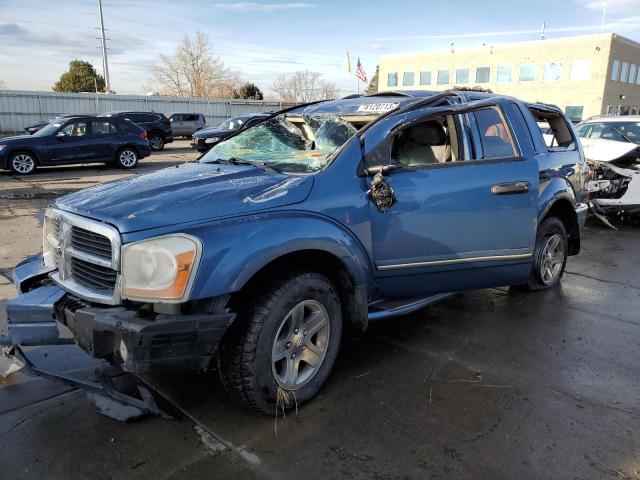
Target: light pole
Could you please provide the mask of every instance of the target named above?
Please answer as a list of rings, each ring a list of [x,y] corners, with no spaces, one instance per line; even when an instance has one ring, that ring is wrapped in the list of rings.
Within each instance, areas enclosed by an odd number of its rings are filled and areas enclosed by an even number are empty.
[[[101,0],[98,0],[99,8],[100,25],[101,33],[102,50],[103,64],[103,71],[105,79],[106,93],[109,94],[111,90],[110,83],[108,67],[108,63],[106,43],[104,23],[103,17],[102,4]]]

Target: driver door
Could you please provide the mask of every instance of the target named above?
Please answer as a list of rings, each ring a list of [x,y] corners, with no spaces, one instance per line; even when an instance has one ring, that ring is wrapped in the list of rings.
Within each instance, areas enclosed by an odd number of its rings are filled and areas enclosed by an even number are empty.
[[[88,120],[77,120],[68,123],[59,129],[52,137],[48,145],[48,150],[49,158],[52,163],[67,163],[80,162],[84,159],[88,159],[94,157],[91,136],[91,122]]]
[[[406,115],[384,140],[386,144],[367,155],[367,160],[389,165],[382,179],[393,191],[395,202],[383,212],[374,201],[370,201],[371,235],[377,281],[382,294],[388,298],[449,292],[493,286],[524,283],[529,275],[536,228],[539,168],[532,154],[514,140],[513,128],[504,111],[507,106],[486,103],[480,108],[468,110],[442,109],[436,114],[413,112],[408,123]]]

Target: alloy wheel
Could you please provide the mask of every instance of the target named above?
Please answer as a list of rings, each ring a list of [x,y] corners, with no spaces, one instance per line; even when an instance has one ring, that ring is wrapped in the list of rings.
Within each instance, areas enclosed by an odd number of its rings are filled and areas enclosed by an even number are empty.
[[[137,161],[137,158],[136,153],[130,150],[124,150],[120,153],[119,157],[119,161],[123,167],[131,167],[135,165]]]
[[[162,138],[158,135],[153,135],[149,140],[151,148],[156,151],[160,150],[164,147],[164,142]]]
[[[35,160],[30,155],[26,154],[19,154],[14,156],[12,160],[12,166],[15,171],[21,174],[27,174],[32,172],[35,168]]]
[[[322,304],[315,300],[305,300],[293,307],[284,318],[277,332],[272,349],[272,371],[278,385],[287,390],[296,390],[308,383],[315,375],[321,367],[327,352],[330,335],[330,326],[329,317],[326,310]]]
[[[546,285],[551,285],[556,281],[562,270],[565,259],[565,247],[563,237],[557,233],[550,236],[546,241],[541,252],[540,271],[540,277]]]

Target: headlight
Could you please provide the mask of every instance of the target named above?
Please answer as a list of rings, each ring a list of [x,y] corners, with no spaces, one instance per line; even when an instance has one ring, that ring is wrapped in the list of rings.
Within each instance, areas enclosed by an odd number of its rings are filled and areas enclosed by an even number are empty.
[[[43,257],[45,266],[50,267],[57,267],[57,260],[56,260],[60,247],[59,236],[57,219],[50,215],[48,209],[45,214],[43,226]]]
[[[220,141],[220,138],[218,137],[210,137],[205,139],[205,143],[208,144],[216,143]]]
[[[202,249],[202,245],[200,240],[192,236],[181,234],[161,237],[125,245],[122,249],[122,297],[133,300],[148,301],[162,301],[170,303],[175,303],[185,300],[196,273]]]

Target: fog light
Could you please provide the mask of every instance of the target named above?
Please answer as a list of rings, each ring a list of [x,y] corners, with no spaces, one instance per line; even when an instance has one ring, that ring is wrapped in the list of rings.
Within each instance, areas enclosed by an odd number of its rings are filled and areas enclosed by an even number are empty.
[[[125,343],[122,339],[119,346],[119,352],[121,357],[124,362],[126,362],[128,357],[128,351]]]

